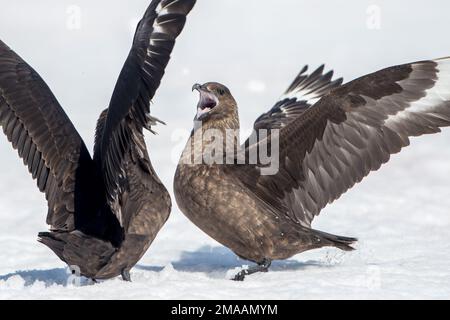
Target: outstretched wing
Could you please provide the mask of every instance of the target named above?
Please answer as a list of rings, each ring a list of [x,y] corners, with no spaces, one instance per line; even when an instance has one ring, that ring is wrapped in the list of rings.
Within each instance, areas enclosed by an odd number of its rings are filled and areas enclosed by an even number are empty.
[[[125,162],[133,145],[140,145],[140,140],[143,134],[143,128],[150,129],[151,125],[155,125],[156,119],[150,116],[150,102],[159,86],[175,44],[175,40],[182,30],[185,24],[187,14],[192,10],[196,0],[153,0],[143,18],[138,25],[131,50],[119,77],[111,100],[101,136],[97,139],[98,143],[95,148],[94,158],[101,166],[108,199],[112,206],[117,202],[117,197],[123,187],[123,179]],[[120,212],[115,212],[120,222],[124,220]]]
[[[391,154],[398,153],[404,147],[410,145],[409,137],[440,132],[441,127],[450,126],[450,58],[431,61],[425,61],[393,67],[368,75],[344,85],[325,96],[293,122],[280,130],[280,161],[278,174],[271,176],[260,176],[257,170],[249,170],[243,181],[263,200],[269,202],[281,212],[288,214],[293,220],[309,227],[313,219],[326,205],[337,199],[350,188],[389,160]]]
[[[76,182],[78,174],[85,168],[92,168],[93,162],[80,136],[48,87],[38,74],[31,67],[0,40],[0,124],[5,134],[27,166],[33,178],[37,180],[37,184],[41,192],[45,192],[49,207],[47,219],[47,223],[55,230],[72,230],[74,226],[77,196],[79,186]]]
[[[322,97],[341,85],[343,80],[342,78],[332,80],[334,72],[330,71],[324,74],[324,64],[310,74],[307,74],[308,66],[305,66],[300,72],[293,82],[275,105],[268,112],[263,114],[254,122],[254,130],[265,129],[279,129],[285,126],[297,118],[302,114]]]

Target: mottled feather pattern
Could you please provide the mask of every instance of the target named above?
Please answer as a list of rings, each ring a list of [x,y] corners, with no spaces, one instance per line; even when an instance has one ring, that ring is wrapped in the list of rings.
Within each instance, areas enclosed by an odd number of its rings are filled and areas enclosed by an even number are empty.
[[[410,145],[409,137],[439,132],[441,127],[450,126],[450,58],[433,61],[426,61],[389,68],[361,78],[344,85],[326,95],[294,122],[282,129],[280,139],[281,164],[279,173],[272,177],[260,177],[255,180],[258,195],[263,198],[275,196],[281,209],[288,209],[287,213],[293,220],[309,227],[313,219],[327,204],[333,202],[355,184],[359,182],[372,171],[377,170],[390,159],[390,155],[397,153],[404,147]]]
[[[297,106],[298,114],[289,118],[291,110],[283,112],[284,102],[276,104],[274,108],[257,120],[255,128],[279,129],[279,169],[274,175],[263,175],[260,166],[253,164],[215,165],[186,165],[181,158],[175,177],[175,195],[180,208],[186,216],[210,236],[228,247],[241,257],[260,264],[276,259],[285,259],[303,251],[326,246],[331,246],[350,251],[355,238],[337,236],[312,229],[311,223],[324,207],[338,198],[372,171],[377,170],[395,154],[410,143],[410,137],[439,132],[441,127],[450,126],[450,58],[391,67],[362,77],[343,85],[338,81],[332,86],[332,74],[323,75],[323,67],[309,76],[301,72],[283,99],[294,99],[293,94],[302,92],[300,100],[315,102]],[[219,118],[209,118],[202,128],[214,128],[224,131],[238,127],[237,105],[225,102],[235,100],[227,96],[219,107],[230,112]],[[267,137],[249,145],[245,145],[246,154],[258,150],[263,143],[270,143]],[[327,84],[321,86],[317,81],[322,77]],[[192,152],[193,148],[186,148],[184,153]],[[237,124],[230,128],[229,123]]]

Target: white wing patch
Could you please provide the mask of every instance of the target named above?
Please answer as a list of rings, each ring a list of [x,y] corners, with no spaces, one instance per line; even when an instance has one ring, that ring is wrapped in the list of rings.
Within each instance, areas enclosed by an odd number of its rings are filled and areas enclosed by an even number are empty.
[[[343,80],[342,78],[333,81],[333,71],[330,71],[324,74],[324,64],[310,74],[307,74],[308,66],[305,66],[301,71],[287,92],[281,96],[279,102],[288,99],[296,99],[297,102],[303,101],[312,106],[322,97],[333,89],[341,85]]]
[[[296,90],[285,94],[281,96],[279,100],[281,101],[285,99],[291,99],[295,98],[298,101],[306,101],[308,105],[314,105],[318,100],[322,97],[318,95],[317,92],[307,92],[310,90],[306,90],[300,89],[301,90]]]
[[[167,20],[163,22],[165,23],[160,23],[160,19],[159,18],[170,13],[170,6],[177,3],[180,0],[174,0],[172,1],[164,4],[164,0],[160,2],[155,10],[157,17],[154,22],[153,25],[154,32],[160,33],[164,33],[164,28],[163,24],[166,23],[170,23],[171,21],[172,20]]]
[[[410,119],[412,115],[420,115],[420,114],[438,117],[440,116],[434,112],[436,108],[441,106],[445,102],[450,101],[450,58],[443,58],[445,59],[434,60],[437,64],[436,68],[438,71],[434,86],[427,90],[424,97],[411,103],[410,107],[406,109],[388,117],[385,122],[386,126],[390,127],[390,125],[400,122],[400,121]],[[421,63],[413,64],[413,71],[408,79],[398,82],[405,90],[408,90],[408,83],[414,83],[415,79],[420,80],[421,68]]]

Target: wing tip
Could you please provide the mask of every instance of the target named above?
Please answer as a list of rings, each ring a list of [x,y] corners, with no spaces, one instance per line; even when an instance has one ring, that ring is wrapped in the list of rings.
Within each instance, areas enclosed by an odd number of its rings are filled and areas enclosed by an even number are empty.
[[[447,57],[443,57],[432,60],[436,62],[440,61],[438,62],[445,61],[449,61],[450,63],[450,56],[445,56]]]
[[[326,72],[325,71],[326,64],[322,64],[311,73],[307,75],[308,66],[306,65],[288,88],[284,93],[281,98],[281,99],[292,96],[297,98],[305,96],[309,96],[311,93],[316,92],[319,98],[325,94],[329,91],[343,84],[344,79],[342,77],[337,79],[333,80],[335,73],[333,69],[331,69]]]

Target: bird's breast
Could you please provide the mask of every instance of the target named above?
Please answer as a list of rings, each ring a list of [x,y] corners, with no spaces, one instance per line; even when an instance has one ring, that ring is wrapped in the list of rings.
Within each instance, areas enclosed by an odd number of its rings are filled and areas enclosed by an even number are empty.
[[[198,208],[196,207],[206,208],[212,204],[217,193],[220,192],[217,187],[217,183],[220,178],[219,169],[204,165],[179,165],[176,172],[174,189],[177,202],[181,210],[187,214],[191,211],[193,207]]]
[[[228,247],[240,256],[253,261],[259,261],[266,257],[271,257],[270,253],[274,246],[272,236],[277,233],[276,219],[263,209],[256,199],[235,179],[226,174],[221,166],[191,165],[180,165],[177,170],[174,187],[176,200],[180,209],[188,219],[207,234],[217,241]]]

